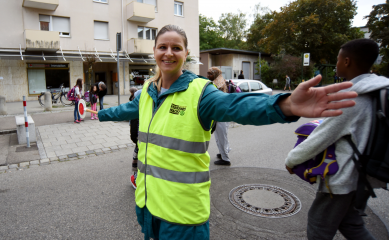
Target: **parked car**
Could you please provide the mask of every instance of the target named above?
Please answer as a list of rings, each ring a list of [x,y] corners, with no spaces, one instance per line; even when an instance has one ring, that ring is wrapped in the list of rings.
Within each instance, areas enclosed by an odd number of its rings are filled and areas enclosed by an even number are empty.
[[[269,95],[272,95],[272,92],[273,90],[265,85],[265,84],[258,80],[238,79],[231,79],[241,90],[243,92],[250,92],[261,93]]]

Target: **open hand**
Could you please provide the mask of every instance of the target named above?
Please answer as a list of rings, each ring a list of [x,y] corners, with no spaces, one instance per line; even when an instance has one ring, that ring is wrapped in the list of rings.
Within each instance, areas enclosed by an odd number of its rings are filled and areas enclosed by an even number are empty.
[[[345,108],[354,106],[355,102],[351,100],[341,101],[340,100],[348,99],[358,97],[357,93],[353,91],[349,92],[338,92],[338,91],[349,88],[353,85],[351,82],[345,82],[337,84],[333,84],[325,87],[312,88],[321,81],[321,75],[319,75],[308,81],[299,84],[290,97],[287,98],[280,102],[279,106],[286,116],[298,116],[311,118],[320,117],[329,117],[338,116],[342,114],[341,108]]]

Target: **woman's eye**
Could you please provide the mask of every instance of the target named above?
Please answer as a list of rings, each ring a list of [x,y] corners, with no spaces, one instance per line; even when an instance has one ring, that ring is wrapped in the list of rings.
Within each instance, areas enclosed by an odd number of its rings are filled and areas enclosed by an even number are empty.
[[[166,47],[164,46],[160,46],[159,49],[166,49]]]

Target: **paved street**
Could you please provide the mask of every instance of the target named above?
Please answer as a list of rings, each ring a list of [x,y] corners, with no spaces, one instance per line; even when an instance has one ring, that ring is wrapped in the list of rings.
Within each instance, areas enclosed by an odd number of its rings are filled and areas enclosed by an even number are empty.
[[[110,122],[104,123],[88,120],[80,124],[71,123],[38,127],[46,154],[55,154],[55,157],[47,158],[26,166],[10,169],[0,175],[0,211],[4,215],[0,219],[0,239],[142,239],[143,236],[137,223],[134,210],[134,191],[130,184],[132,144],[124,142],[129,140],[128,122]],[[233,125],[229,131],[232,167],[210,166],[212,182],[211,193],[212,198],[210,223],[211,229],[211,239],[305,239],[306,214],[314,195],[313,187],[284,172],[284,160],[287,153],[293,146],[296,138],[292,130],[309,119],[301,119],[298,123],[288,124],[280,124],[258,127]],[[280,219],[270,219],[254,217],[236,209],[228,200],[228,192],[236,186],[252,183],[274,184],[289,190],[298,196],[303,203],[301,212],[291,217]],[[380,218],[389,224],[389,192],[379,190],[377,199],[369,200],[369,205]],[[374,213],[370,212],[366,220],[367,226],[378,239],[388,239],[386,228]],[[216,159],[217,147],[212,138],[209,151],[212,163]],[[63,152],[70,144],[75,144],[77,151]],[[84,141],[89,143],[83,146],[76,144]],[[106,137],[100,138],[96,135],[100,132]],[[87,147],[99,146],[95,151]],[[335,239],[344,239],[338,235]]]

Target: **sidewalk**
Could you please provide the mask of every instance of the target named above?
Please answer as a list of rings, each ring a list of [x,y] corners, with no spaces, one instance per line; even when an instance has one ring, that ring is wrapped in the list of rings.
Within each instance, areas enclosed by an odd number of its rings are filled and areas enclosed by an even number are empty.
[[[23,102],[7,102],[6,105],[8,114],[6,115],[0,115],[0,118],[9,116],[22,115],[24,114],[23,106]],[[27,110],[28,114],[37,113],[48,113],[44,111],[44,107],[40,106],[39,102],[38,101],[38,96],[35,101],[27,101]],[[118,105],[118,95],[106,95],[104,98],[104,108],[107,108]],[[53,104],[53,109],[51,113],[57,112],[68,111],[72,111],[74,110],[74,106],[66,107],[62,106],[60,102],[56,104]],[[129,101],[130,94],[126,94],[128,95],[121,95],[120,98],[120,104],[125,103]]]

